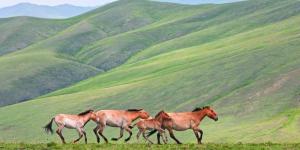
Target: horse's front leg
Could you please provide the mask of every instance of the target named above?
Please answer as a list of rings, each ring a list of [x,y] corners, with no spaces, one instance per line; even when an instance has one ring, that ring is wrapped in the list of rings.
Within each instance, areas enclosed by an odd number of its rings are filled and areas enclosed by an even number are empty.
[[[78,134],[79,134],[79,138],[73,141],[73,143],[79,142],[78,141],[83,137],[83,133],[81,128],[77,128]]]
[[[196,127],[192,129],[194,130],[193,131],[197,139],[198,144],[201,144],[202,143],[203,131],[197,127]],[[200,133],[200,137],[199,135]],[[199,133],[199,134],[198,135],[198,133]]]
[[[125,126],[124,129],[129,133],[129,137],[125,139],[125,142],[127,142],[131,139],[132,133],[131,128],[130,130],[129,126]]]
[[[100,141],[100,138],[97,132],[98,131],[100,127],[99,128],[99,124],[97,124],[97,126],[93,129],[94,133],[95,134],[97,139],[97,143],[101,142]]]
[[[98,130],[99,135],[104,139],[107,144],[108,142],[107,138],[103,135],[103,133],[104,129],[106,125],[101,125],[99,129]]]
[[[123,137],[124,128],[122,127],[120,127],[120,136],[117,138],[111,138],[111,140],[116,141],[117,141],[121,138]]]

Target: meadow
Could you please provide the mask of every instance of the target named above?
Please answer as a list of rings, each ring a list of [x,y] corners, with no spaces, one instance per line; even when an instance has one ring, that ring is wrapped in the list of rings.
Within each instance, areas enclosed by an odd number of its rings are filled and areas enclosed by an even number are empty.
[[[10,47],[10,54],[7,48],[0,57],[0,97],[1,101],[0,114],[0,143],[35,143],[33,144],[2,144],[6,147],[28,146],[33,147],[46,147],[51,146],[68,149],[73,145],[39,144],[52,142],[59,143],[57,136],[47,136],[41,128],[55,115],[61,113],[75,114],[87,110],[143,108],[153,116],[160,110],[171,112],[190,111],[197,107],[211,105],[218,114],[220,120],[216,122],[205,118],[200,127],[204,132],[203,142],[217,144],[204,144],[199,147],[231,148],[238,147],[265,149],[292,149],[299,146],[300,138],[300,50],[300,2],[293,0],[251,0],[227,4],[194,6],[136,0],[128,1],[124,0],[112,3],[80,16],[64,20],[46,20],[45,29],[35,30],[41,33],[48,31],[43,37],[30,38],[23,48]],[[196,142],[192,131],[174,133],[178,138],[186,143]],[[91,145],[77,145],[83,147],[123,147],[134,148],[134,145]],[[86,128],[88,139],[95,139],[92,130],[96,124],[90,122]],[[10,21],[23,18],[14,18],[10,20],[0,20],[0,30],[6,30]],[[64,134],[68,140],[78,137],[75,131],[65,130]],[[119,130],[109,128],[104,133],[109,137],[118,135]],[[266,143],[268,144],[219,144],[217,143]],[[7,41],[16,42],[12,35],[5,37]],[[198,145],[191,144],[183,146],[197,147]],[[172,149],[178,146],[177,145],[167,145]],[[135,145],[142,148],[148,145]],[[9,34],[17,30],[15,27]],[[281,143],[272,144],[267,142]]]
[[[14,150],[17,149],[35,150],[36,149],[41,150],[39,149],[50,150],[54,149],[61,150],[84,150],[82,149],[91,150],[101,149],[106,150],[125,150],[136,149],[143,150],[141,149],[150,150],[186,150],[191,150],[195,149],[200,150],[236,150],[288,150],[296,150],[300,148],[300,144],[275,144],[271,143],[253,144],[245,144],[241,143],[235,144],[210,144],[212,143],[200,145],[194,144],[189,144],[177,145],[173,144],[161,145],[137,144],[86,144],[88,145],[82,144],[69,144],[63,145],[54,143],[40,144],[26,144],[22,143],[18,144],[1,144],[0,142],[0,149]]]

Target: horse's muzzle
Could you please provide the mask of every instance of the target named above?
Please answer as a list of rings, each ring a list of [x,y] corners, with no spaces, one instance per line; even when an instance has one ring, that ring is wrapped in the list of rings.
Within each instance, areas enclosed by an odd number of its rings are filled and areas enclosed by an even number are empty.
[[[215,117],[214,120],[217,121],[218,121],[218,117]]]

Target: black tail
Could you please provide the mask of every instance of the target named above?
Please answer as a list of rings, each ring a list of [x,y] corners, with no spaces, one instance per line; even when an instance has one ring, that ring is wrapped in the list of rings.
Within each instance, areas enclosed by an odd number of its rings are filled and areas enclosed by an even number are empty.
[[[45,126],[43,127],[45,130],[45,132],[49,134],[49,131],[52,135],[53,134],[52,123],[54,119],[53,117],[50,122]]]
[[[147,137],[149,137],[155,133],[157,132],[157,130],[154,130],[150,131],[147,135]]]

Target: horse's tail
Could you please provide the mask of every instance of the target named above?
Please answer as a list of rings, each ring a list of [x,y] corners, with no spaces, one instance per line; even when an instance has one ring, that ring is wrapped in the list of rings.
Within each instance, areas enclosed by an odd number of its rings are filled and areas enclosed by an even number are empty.
[[[154,130],[150,131],[147,135],[147,137],[149,137],[155,133],[157,132],[157,130]]]
[[[50,122],[45,126],[43,127],[45,130],[45,132],[49,134],[49,131],[52,135],[53,133],[52,125],[54,118],[52,118]]]
[[[131,129],[135,127],[137,123],[133,124],[135,125],[129,125],[130,130]]]

